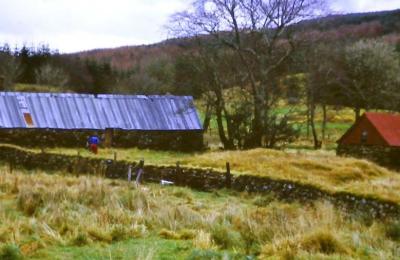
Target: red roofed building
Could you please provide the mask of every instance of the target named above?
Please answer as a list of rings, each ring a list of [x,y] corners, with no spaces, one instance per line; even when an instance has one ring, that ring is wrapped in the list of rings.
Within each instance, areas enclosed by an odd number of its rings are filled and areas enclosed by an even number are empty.
[[[338,141],[338,146],[337,153],[340,155],[349,155],[369,159],[384,165],[394,166],[396,165],[400,166],[400,115],[382,113],[366,112]]]

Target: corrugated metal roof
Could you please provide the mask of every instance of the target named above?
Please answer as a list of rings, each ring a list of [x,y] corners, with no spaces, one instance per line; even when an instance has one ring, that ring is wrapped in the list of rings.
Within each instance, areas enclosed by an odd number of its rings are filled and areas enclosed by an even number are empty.
[[[121,95],[100,95],[61,93],[36,93],[14,92],[0,92],[0,128],[38,128],[61,129],[102,129],[111,128],[127,130],[203,130],[191,96],[173,96],[169,95],[163,96]]]

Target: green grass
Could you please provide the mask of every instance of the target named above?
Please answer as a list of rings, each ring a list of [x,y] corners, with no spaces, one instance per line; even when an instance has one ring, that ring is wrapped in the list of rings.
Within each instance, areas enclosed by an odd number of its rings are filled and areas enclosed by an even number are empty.
[[[50,86],[46,85],[28,84],[21,84],[19,83],[15,85],[14,84],[13,91],[24,92],[49,92],[53,93],[62,92],[71,92],[71,91],[62,87]]]
[[[51,153],[60,154],[77,155],[79,153],[81,156],[99,158],[97,157],[108,159],[114,159],[115,153],[118,160],[139,161],[144,158],[146,164],[163,165],[170,165],[174,164],[178,161],[190,158],[196,155],[194,153],[187,153],[171,151],[161,151],[146,149],[131,148],[127,149],[117,148],[119,149],[99,149],[98,155],[95,155],[87,150],[83,148],[79,149],[57,148],[50,149],[46,149],[46,151]]]
[[[10,175],[4,167],[0,169],[0,255],[19,255],[31,259],[248,259],[256,257],[263,259],[269,257],[281,259],[295,256],[301,259],[361,259],[395,259],[399,257],[397,228],[388,230],[388,226],[397,225],[395,221],[389,220],[383,222],[340,211],[328,202],[320,201],[306,206],[295,203],[285,203],[274,200],[273,196],[269,196],[240,193],[224,190],[208,193],[177,187],[164,187],[154,184],[142,186],[138,189],[129,186],[126,182],[117,180],[107,180],[93,176],[70,177],[61,173],[48,174],[41,172],[17,171]],[[26,211],[31,207],[34,211]]]
[[[31,258],[34,259],[75,259],[79,260],[90,259],[157,259],[186,259],[193,247],[189,241],[177,240],[169,240],[156,237],[148,237],[146,238],[132,239],[108,245],[89,245],[81,247],[65,246],[56,246],[41,250],[35,253]]]

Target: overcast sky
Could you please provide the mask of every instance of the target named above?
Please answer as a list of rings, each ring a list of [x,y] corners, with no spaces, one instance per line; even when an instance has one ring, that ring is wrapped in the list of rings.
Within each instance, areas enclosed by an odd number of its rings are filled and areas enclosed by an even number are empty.
[[[12,46],[25,44],[30,45],[37,45],[41,43],[49,44],[52,49],[58,49],[62,52],[72,52],[97,48],[105,48],[132,45],[146,44],[158,42],[167,38],[167,34],[163,28],[170,14],[184,9],[189,0],[0,0],[0,44],[8,43]],[[343,13],[388,10],[400,8],[400,0],[330,0],[332,10]]]

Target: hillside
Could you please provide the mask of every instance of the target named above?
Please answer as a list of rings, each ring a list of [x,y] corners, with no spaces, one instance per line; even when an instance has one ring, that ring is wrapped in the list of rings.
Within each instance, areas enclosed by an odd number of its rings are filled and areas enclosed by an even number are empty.
[[[390,41],[396,41],[400,38],[398,34],[400,27],[400,9],[398,10],[367,13],[358,13],[339,15],[331,15],[326,17],[309,20],[301,22],[295,25],[301,28],[302,33],[305,33],[306,37],[311,36],[307,33],[316,31],[322,34],[322,37],[328,40],[334,40],[335,38],[346,39],[350,37],[357,39],[388,36]],[[134,46],[127,46],[111,49],[96,49],[73,54],[69,55],[84,58],[94,59],[98,61],[106,61],[111,63],[114,68],[123,70],[132,69],[138,66],[143,66],[161,58],[172,59],[181,52],[181,46],[186,46],[188,43],[188,39],[171,39],[162,42],[150,45]]]
[[[316,29],[324,31],[325,30],[336,29],[342,26],[355,25],[359,25],[365,23],[377,22],[381,24],[384,30],[385,35],[394,32],[398,32],[400,25],[400,9],[395,10],[377,12],[357,13],[344,14],[336,15],[330,15],[326,17],[301,22],[297,25],[303,26],[308,29]]]
[[[136,66],[140,66],[148,64],[152,61],[160,58],[160,57],[172,57],[176,56],[179,52],[179,48],[178,44],[165,42],[160,43],[151,45],[133,46],[126,46],[113,49],[99,49],[82,52],[73,55],[73,56],[77,55],[78,57],[83,58],[94,59],[100,61],[105,61],[110,62],[113,67],[118,69],[125,70],[132,69]]]

